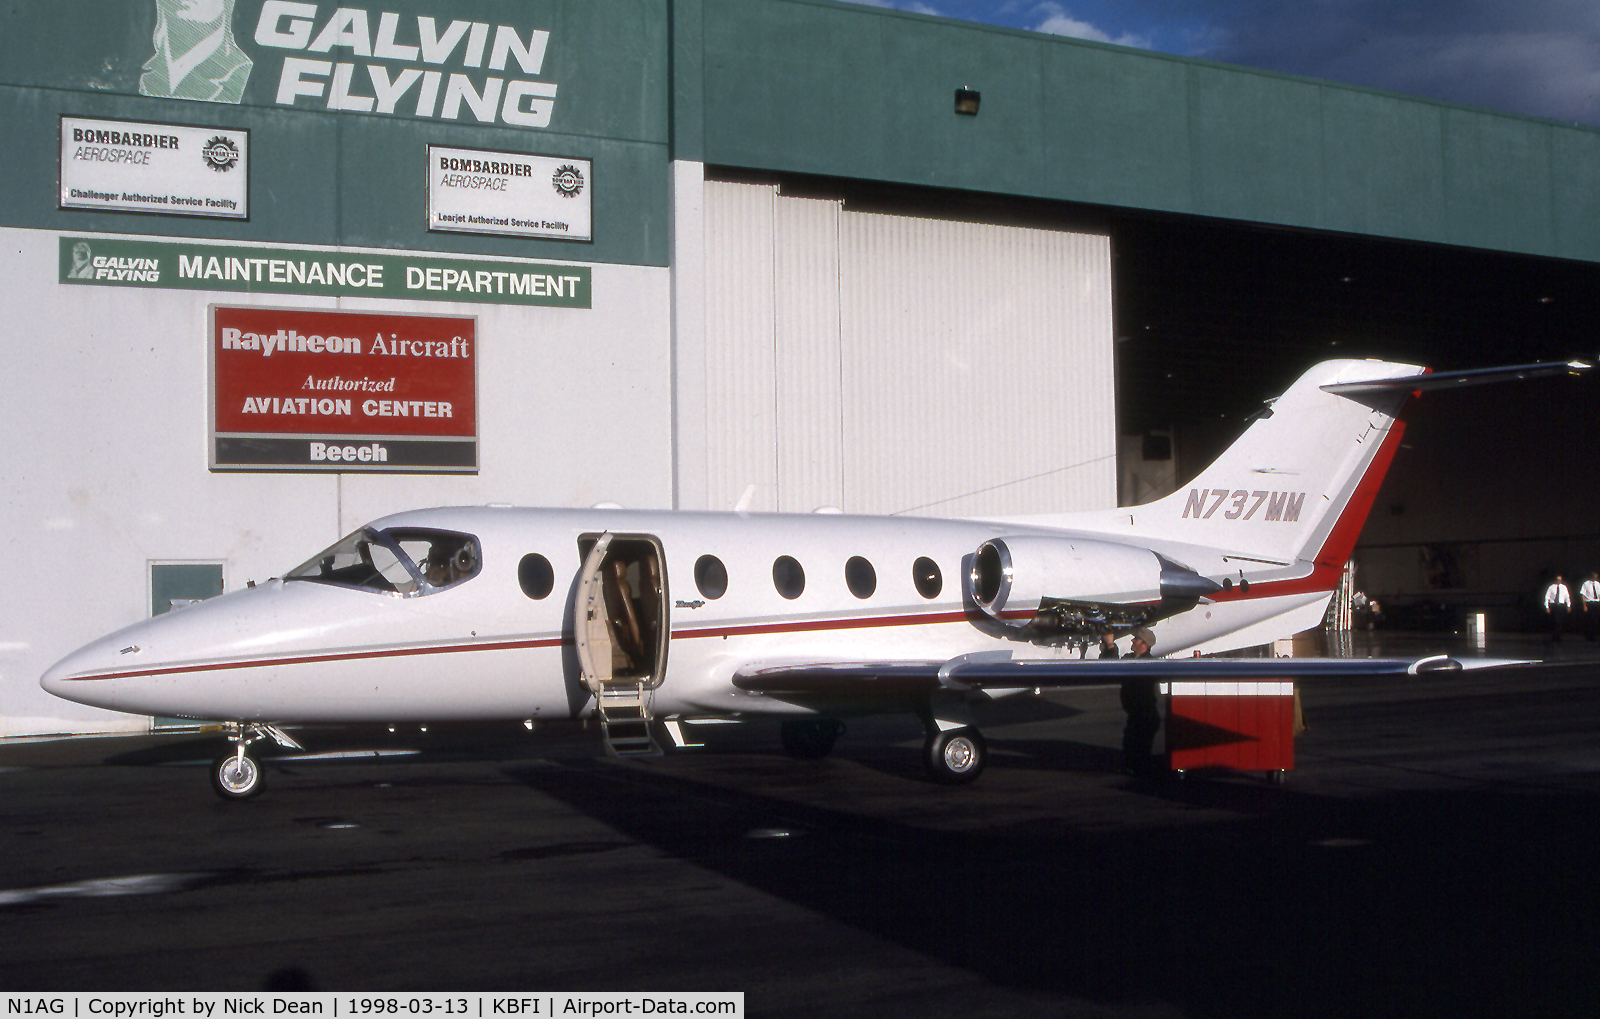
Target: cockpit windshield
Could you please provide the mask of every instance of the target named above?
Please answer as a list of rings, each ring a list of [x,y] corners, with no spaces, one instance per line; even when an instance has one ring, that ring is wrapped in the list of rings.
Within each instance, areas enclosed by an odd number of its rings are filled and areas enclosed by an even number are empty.
[[[477,575],[480,569],[478,540],[471,535],[434,529],[394,528],[379,531],[363,527],[285,575],[285,581],[310,581],[404,596],[425,595],[451,587]]]

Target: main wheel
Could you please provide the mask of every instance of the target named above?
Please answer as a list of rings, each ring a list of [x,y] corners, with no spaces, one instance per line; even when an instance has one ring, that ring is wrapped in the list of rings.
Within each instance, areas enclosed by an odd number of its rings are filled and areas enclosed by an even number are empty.
[[[974,781],[983,771],[987,758],[987,751],[984,739],[976,728],[966,727],[940,732],[930,736],[925,747],[925,762],[931,777],[938,783],[950,785],[965,784]]]
[[[844,724],[834,719],[791,719],[783,722],[780,729],[781,741],[786,753],[798,759],[819,759],[831,752],[838,738],[844,732]]]
[[[229,754],[216,760],[211,769],[212,786],[219,796],[227,800],[246,799],[259,793],[262,785],[262,773],[259,763],[250,755]]]

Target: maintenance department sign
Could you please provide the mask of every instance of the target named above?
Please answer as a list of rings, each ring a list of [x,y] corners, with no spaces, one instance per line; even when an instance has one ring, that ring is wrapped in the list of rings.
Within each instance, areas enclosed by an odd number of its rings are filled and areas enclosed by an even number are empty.
[[[586,266],[560,266],[527,262],[434,257],[425,253],[351,252],[316,249],[73,237],[59,237],[59,283],[326,296],[358,296],[418,300],[513,304],[588,309],[590,305],[590,269]]]
[[[432,146],[428,146],[428,226],[429,230],[592,241],[591,161],[582,159]]]
[[[212,413],[211,469],[219,471],[301,471],[355,473],[476,472],[476,320],[472,318],[334,312],[317,310],[211,306]]]
[[[235,219],[248,219],[249,131],[112,120],[94,120],[62,116],[59,121],[60,163],[60,208],[133,212]]]

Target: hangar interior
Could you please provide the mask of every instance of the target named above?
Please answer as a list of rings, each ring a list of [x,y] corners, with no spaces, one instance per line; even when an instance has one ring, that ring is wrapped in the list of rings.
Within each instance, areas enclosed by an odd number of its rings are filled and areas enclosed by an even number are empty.
[[[93,581],[67,570],[0,594],[0,735],[144,725],[55,701],[36,687],[41,671],[72,648],[140,617],[286,570],[367,518],[424,504],[498,503],[982,515],[1103,508],[1179,488],[1303,367],[1324,357],[1374,356],[1455,368],[1596,355],[1593,317],[1600,248],[1600,132],[1110,46],[819,0],[396,0],[382,11],[313,2],[228,0],[187,61],[170,52],[190,29],[169,0],[90,0],[0,10],[0,117],[14,142],[14,172],[0,182],[6,403],[35,433],[5,451],[7,548],[15,561],[95,562]],[[1427,626],[1486,608],[1497,626],[1524,625],[1543,575],[1600,566],[1593,385],[1558,380],[1423,400],[1357,551],[1357,584]],[[475,358],[459,416],[472,463],[392,469],[374,461],[390,433],[346,429],[325,440],[345,461],[218,463],[223,315],[340,313],[420,329],[445,315],[471,321]],[[200,174],[245,173],[246,215],[101,201],[96,168],[77,166],[67,135],[78,124],[136,140],[189,131],[238,141]],[[588,236],[456,227],[435,219],[434,149],[502,167],[523,158],[554,161],[558,208],[592,213]],[[250,260],[361,267],[394,291],[232,280]],[[452,279],[585,280],[582,301],[431,286],[442,272]],[[124,268],[170,259],[148,279],[78,279],[77,250],[129,251]],[[196,68],[217,87],[202,94],[174,82]],[[954,108],[957,88],[980,94],[976,114]],[[275,438],[251,433],[237,440],[260,457]],[[179,276],[220,253],[218,273]]]

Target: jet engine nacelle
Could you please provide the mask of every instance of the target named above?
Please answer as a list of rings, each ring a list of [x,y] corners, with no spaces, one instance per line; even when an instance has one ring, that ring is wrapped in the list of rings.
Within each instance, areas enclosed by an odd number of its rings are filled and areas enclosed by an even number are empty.
[[[1035,636],[1076,641],[1092,638],[1110,628],[1120,632],[1193,607],[1201,597],[1220,589],[1219,585],[1145,548],[1096,540],[1024,535],[992,539],[980,545],[974,557],[968,582],[971,599],[984,613],[1007,626],[1028,630]]]

